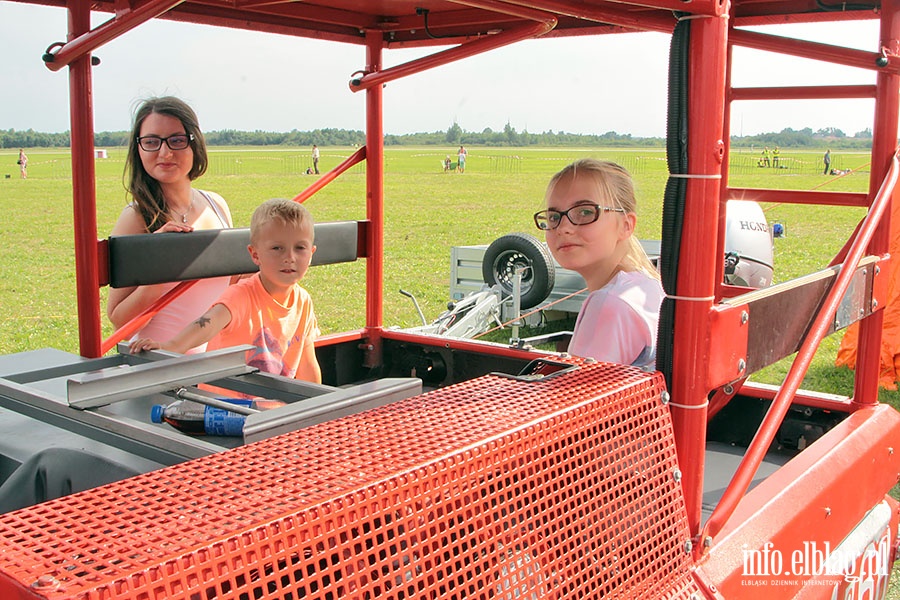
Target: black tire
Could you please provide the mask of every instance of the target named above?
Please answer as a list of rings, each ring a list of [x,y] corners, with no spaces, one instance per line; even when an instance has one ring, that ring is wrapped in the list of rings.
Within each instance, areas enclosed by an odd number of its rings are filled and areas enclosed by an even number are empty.
[[[490,244],[484,254],[482,265],[482,272],[484,280],[489,286],[500,285],[506,294],[512,294],[514,275],[517,268],[526,265],[532,267],[523,273],[521,285],[521,309],[529,309],[539,304],[548,297],[555,283],[555,264],[545,244],[530,234],[520,233],[513,233],[502,236]]]

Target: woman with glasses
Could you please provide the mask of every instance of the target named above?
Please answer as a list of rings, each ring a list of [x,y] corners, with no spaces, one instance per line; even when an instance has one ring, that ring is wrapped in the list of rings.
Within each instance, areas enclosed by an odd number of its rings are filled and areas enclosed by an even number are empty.
[[[125,165],[125,181],[129,202],[118,219],[110,235],[173,233],[187,234],[198,229],[216,229],[232,227],[232,220],[228,204],[218,194],[193,188],[193,182],[206,171],[208,164],[207,149],[196,114],[190,106],[178,98],[168,96],[147,99],[138,108],[135,114]],[[155,315],[136,336],[158,339],[170,339],[209,308],[229,284],[229,276],[199,281]],[[138,315],[176,284],[161,284],[109,290],[107,316],[115,327],[119,328]],[[203,346],[191,350],[202,351]]]
[[[634,234],[637,220],[635,191],[631,176],[625,169],[615,163],[593,159],[581,159],[569,165],[551,178],[545,195],[546,209],[534,214],[535,226],[544,231],[550,252],[562,267],[578,272],[585,279],[589,293],[579,313],[568,349],[570,354],[611,362],[647,367],[655,366],[657,329],[660,307],[664,294],[658,274]]]

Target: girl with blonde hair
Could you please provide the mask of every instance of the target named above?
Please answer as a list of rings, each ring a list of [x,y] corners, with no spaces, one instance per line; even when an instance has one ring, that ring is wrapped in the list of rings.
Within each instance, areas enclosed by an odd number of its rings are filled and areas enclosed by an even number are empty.
[[[578,272],[585,279],[589,294],[579,313],[568,350],[572,354],[599,360],[652,368],[655,364],[657,330],[660,307],[664,294],[659,275],[634,234],[637,221],[637,204],[633,181],[629,173],[616,163],[589,158],[579,160],[567,166],[551,178],[545,196],[546,209],[534,214],[535,226],[544,231],[549,250],[562,267]]]

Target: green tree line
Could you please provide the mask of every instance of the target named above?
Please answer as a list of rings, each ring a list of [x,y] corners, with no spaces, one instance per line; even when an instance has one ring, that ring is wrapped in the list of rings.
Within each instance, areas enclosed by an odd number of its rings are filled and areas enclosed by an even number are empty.
[[[508,122],[501,131],[485,128],[480,132],[466,131],[455,121],[444,131],[404,134],[389,134],[385,136],[385,144],[390,146],[463,144],[477,146],[624,146],[660,147],[666,143],[661,137],[640,137],[610,131],[602,134],[583,134],[548,131],[537,133],[518,131]],[[207,143],[211,146],[351,146],[365,144],[365,132],[358,130],[324,128],[307,131],[293,130],[289,132],[221,130],[206,132]],[[814,131],[810,128],[795,130],[786,127],[781,132],[731,138],[732,147],[744,147],[779,146],[783,148],[821,147],[828,146],[837,149],[866,149],[871,147],[872,131],[868,129],[849,136],[837,128],[826,128]],[[0,148],[70,147],[70,132],[50,133],[9,129],[0,131]],[[122,147],[128,144],[129,131],[95,133],[94,146],[99,147]]]

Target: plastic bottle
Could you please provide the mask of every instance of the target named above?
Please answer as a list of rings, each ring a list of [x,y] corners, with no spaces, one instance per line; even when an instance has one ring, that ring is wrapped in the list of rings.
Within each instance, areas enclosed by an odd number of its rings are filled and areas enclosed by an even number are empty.
[[[243,436],[243,426],[246,419],[245,415],[187,400],[179,400],[167,405],[154,405],[151,410],[151,421],[155,423],[165,422],[180,431],[192,435]],[[283,401],[264,399],[249,399],[219,398],[224,401],[258,410],[266,410],[286,405]]]

